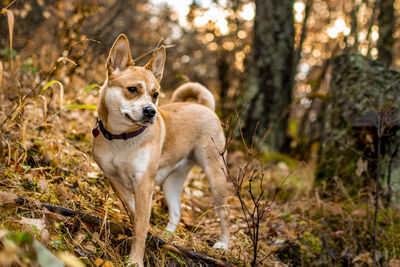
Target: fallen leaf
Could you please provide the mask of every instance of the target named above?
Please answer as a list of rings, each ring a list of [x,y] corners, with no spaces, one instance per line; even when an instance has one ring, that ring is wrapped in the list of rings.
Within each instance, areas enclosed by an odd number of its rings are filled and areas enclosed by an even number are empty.
[[[70,192],[64,185],[58,184],[57,186],[56,184],[55,192],[58,199],[62,202],[69,200],[72,198],[72,194]]]
[[[93,254],[94,254],[98,251],[97,250],[93,242],[91,241],[89,241],[85,243],[83,247],[88,251]]]
[[[400,259],[391,259],[389,262],[388,266],[391,267],[399,267],[400,265]]]
[[[86,265],[75,256],[67,252],[61,252],[57,254],[57,255],[60,260],[65,263],[65,266],[72,267],[85,267]]]
[[[352,262],[353,264],[357,262],[362,262],[368,264],[370,266],[371,266],[373,261],[369,252],[366,252],[362,253],[353,258]]]
[[[352,214],[354,216],[361,217],[365,217],[367,215],[365,209],[360,209],[356,210],[352,211],[351,215]]]
[[[94,263],[96,267],[101,266],[103,266],[104,260],[103,260],[99,258],[98,258],[94,260]]]
[[[45,229],[46,225],[46,222],[42,219],[37,219],[22,217],[19,222],[21,224],[27,225],[34,226],[39,230],[41,231]]]
[[[81,233],[79,233],[74,239],[74,243],[76,244],[80,244],[78,245],[82,244],[82,243],[86,238],[85,234]]]
[[[14,201],[17,197],[17,195],[13,193],[6,192],[0,191],[0,205],[8,204],[13,203],[14,203]]]
[[[48,184],[46,180],[47,179],[41,178],[40,178],[37,183],[38,187],[40,188],[41,192],[47,192],[48,190]]]
[[[98,178],[99,177],[99,173],[97,172],[88,172],[87,175],[89,178]]]
[[[334,205],[330,205],[329,207],[330,211],[332,214],[333,215],[343,215],[343,211],[341,207],[335,204]]]
[[[103,267],[114,267],[113,263],[110,261],[105,262],[102,266]]]

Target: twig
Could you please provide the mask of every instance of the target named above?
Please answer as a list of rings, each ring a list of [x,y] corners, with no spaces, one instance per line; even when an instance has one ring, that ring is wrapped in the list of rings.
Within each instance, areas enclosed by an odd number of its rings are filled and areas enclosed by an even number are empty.
[[[81,221],[85,223],[91,227],[100,229],[102,225],[109,229],[111,233],[116,235],[121,234],[131,236],[133,232],[128,228],[112,222],[105,222],[102,218],[82,212],[59,206],[45,203],[40,203],[39,208],[45,208],[51,212],[59,214],[66,217],[78,217]],[[200,261],[217,266],[228,267],[232,267],[236,266],[225,261],[218,259],[213,258],[207,255],[196,252],[192,250],[187,249],[174,244],[170,244],[158,237],[157,237],[150,233],[148,233],[148,238],[153,239],[157,247],[166,249],[183,255],[189,258]],[[31,201],[25,198],[19,197],[13,201],[17,206],[21,206],[25,205],[30,206],[37,205]]]
[[[13,1],[3,8],[1,9],[3,10],[7,9],[17,1],[15,0],[13,0]]]
[[[227,136],[224,149],[220,154],[222,158],[222,165],[221,167],[227,179],[233,186],[235,195],[238,199],[240,203],[244,219],[247,226],[247,234],[251,241],[252,247],[252,260],[250,264],[251,266],[255,266],[258,264],[257,260],[258,256],[260,227],[261,220],[265,217],[274,201],[278,190],[275,193],[271,201],[269,195],[265,200],[262,198],[267,196],[263,188],[264,173],[252,164],[261,150],[264,141],[268,134],[268,131],[258,140],[256,140],[255,130],[249,146],[247,143],[242,129],[240,118],[244,108],[239,112],[235,109],[236,120],[231,118],[228,125],[225,124]],[[243,145],[244,145],[246,154],[246,162],[240,167],[237,175],[233,176],[228,167],[227,159],[224,156],[233,137],[238,131]],[[252,201],[248,204],[244,201],[243,183],[247,180],[248,184],[247,193],[251,200]],[[259,184],[260,192],[254,192],[254,183],[258,182]],[[258,126],[257,122],[256,129]],[[233,122],[233,127],[231,127]],[[261,165],[261,170],[263,169]]]
[[[134,63],[135,62],[146,56],[150,54],[154,54],[156,52],[160,45],[160,42],[158,42],[155,48],[150,50],[139,56],[133,59]],[[176,45],[164,45],[164,46],[166,49],[174,47]]]

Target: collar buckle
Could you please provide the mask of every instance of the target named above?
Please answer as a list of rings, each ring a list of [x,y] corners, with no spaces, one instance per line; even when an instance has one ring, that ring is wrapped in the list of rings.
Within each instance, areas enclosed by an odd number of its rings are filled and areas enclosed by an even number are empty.
[[[113,139],[112,134],[109,132],[103,132],[104,137],[110,141]]]

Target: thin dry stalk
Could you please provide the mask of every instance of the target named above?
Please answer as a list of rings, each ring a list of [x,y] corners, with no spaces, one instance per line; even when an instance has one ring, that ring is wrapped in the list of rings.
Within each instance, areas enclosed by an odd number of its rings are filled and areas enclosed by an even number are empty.
[[[150,54],[154,54],[160,46],[161,42],[164,39],[161,39],[157,44],[155,48],[150,50],[139,56],[132,60],[136,61],[135,62],[146,56]],[[164,45],[164,49],[165,47],[166,49],[174,47],[176,45]]]
[[[8,9],[7,10],[7,17],[9,33],[9,43],[10,55],[10,59],[11,67],[13,66],[12,53],[13,42],[13,38],[14,20],[14,15],[12,11]]]
[[[223,160],[223,164],[222,168],[228,181],[233,185],[235,195],[238,199],[240,203],[245,222],[246,222],[248,235],[252,243],[252,253],[253,257],[251,262],[251,266],[255,266],[259,264],[257,260],[259,247],[260,223],[268,214],[278,192],[277,190],[272,197],[268,196],[263,187],[264,178],[263,167],[253,163],[259,153],[264,141],[268,134],[268,132],[264,134],[264,136],[258,140],[256,140],[254,135],[249,146],[246,142],[242,130],[242,126],[240,120],[240,116],[245,108],[243,108],[240,113],[235,110],[237,116],[233,122],[231,118],[227,123],[229,128],[226,131],[227,138],[225,147],[221,154]],[[235,177],[230,171],[225,157],[224,157],[230,144],[234,137],[239,132],[242,143],[244,145],[247,158],[243,166],[240,167],[237,175]],[[250,197],[251,202],[247,203],[245,200],[245,193]],[[243,186],[247,183],[249,185],[246,193]]]

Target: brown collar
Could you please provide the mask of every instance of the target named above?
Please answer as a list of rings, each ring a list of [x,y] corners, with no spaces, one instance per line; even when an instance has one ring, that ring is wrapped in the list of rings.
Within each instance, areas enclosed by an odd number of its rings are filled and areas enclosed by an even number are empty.
[[[119,139],[126,140],[137,136],[143,132],[147,127],[148,126],[143,126],[137,130],[135,131],[129,132],[127,133],[125,132],[121,134],[116,135],[111,133],[107,130],[105,128],[101,120],[97,119],[97,123],[96,127],[92,129],[92,133],[95,138],[99,135],[100,131],[101,131],[105,138],[109,140],[110,141],[114,139]]]

